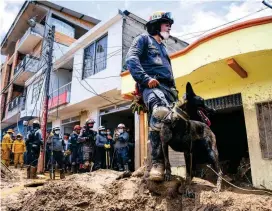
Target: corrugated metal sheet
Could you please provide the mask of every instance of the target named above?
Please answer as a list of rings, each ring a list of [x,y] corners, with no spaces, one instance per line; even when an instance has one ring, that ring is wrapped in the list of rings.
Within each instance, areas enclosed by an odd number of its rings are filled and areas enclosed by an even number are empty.
[[[227,96],[216,98],[205,100],[205,104],[209,107],[214,109],[217,110],[242,106],[242,98],[240,92],[239,94],[235,94]]]

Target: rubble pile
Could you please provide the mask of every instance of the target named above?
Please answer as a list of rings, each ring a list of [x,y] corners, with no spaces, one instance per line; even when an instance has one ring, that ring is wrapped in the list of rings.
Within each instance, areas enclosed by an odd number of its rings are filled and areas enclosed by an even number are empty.
[[[250,210],[271,210],[272,204],[272,196],[264,195],[258,195],[246,193],[236,192],[232,189],[224,190],[218,194],[213,192],[214,185],[202,179],[195,179],[192,187],[196,194],[194,199],[187,198],[180,194],[173,197],[163,194],[151,192],[146,188],[146,185],[140,177],[132,177],[116,180],[121,173],[108,170],[100,170],[95,172],[69,176],[64,180],[60,180],[50,181],[42,187],[38,188],[34,193],[25,194],[23,191],[14,202],[7,205],[7,210],[11,210],[15,211],[20,210],[92,210],[100,211],[105,210],[109,211],[136,210],[145,210],[149,211],[154,210],[162,211],[166,210],[170,211],[187,210]]]

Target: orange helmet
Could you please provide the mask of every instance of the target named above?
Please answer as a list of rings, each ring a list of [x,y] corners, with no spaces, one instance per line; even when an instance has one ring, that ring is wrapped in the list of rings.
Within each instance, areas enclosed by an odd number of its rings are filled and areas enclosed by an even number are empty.
[[[74,128],[74,130],[81,130],[81,126],[79,125],[75,125]]]

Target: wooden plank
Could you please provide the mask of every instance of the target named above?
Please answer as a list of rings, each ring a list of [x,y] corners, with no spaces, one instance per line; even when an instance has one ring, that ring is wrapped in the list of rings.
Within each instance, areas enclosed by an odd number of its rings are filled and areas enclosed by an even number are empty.
[[[59,32],[55,32],[55,41],[59,43],[64,45],[69,46],[74,42],[77,40],[64,34]]]
[[[145,127],[144,118],[144,114],[141,110],[139,117],[140,117],[140,150],[141,150],[140,154],[141,158],[140,156],[141,163],[139,164],[142,166],[144,161],[145,151]]]
[[[247,72],[234,60],[236,59],[230,58],[232,59],[228,59],[227,62],[228,66],[234,70],[241,78],[247,78],[248,76]]]
[[[140,158],[140,127],[139,114],[138,116],[136,112],[134,115],[134,121],[135,127],[134,125],[135,133],[135,169],[137,169],[141,166],[140,163],[141,165]]]

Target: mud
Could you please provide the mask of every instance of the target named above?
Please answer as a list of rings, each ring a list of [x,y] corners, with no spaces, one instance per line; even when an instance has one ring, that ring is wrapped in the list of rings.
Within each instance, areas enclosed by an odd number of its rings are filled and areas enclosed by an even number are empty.
[[[45,210],[49,211],[58,210],[71,210],[120,211],[129,210],[142,211],[144,210],[149,211],[154,210],[159,211],[172,210],[177,211],[181,210],[185,211],[200,210],[228,210],[232,211],[253,210],[260,210],[265,211],[272,210],[272,196],[266,195],[259,195],[239,192],[233,189],[225,188],[222,192],[218,193],[213,192],[214,185],[206,181],[197,178],[193,180],[192,187],[196,193],[196,199],[185,198],[183,195],[179,194],[172,197],[160,192],[150,192],[146,187],[141,178],[137,177],[133,177],[116,180],[121,173],[108,170],[100,170],[95,172],[77,175],[72,175],[63,180],[48,181],[44,186],[33,189],[25,188],[18,193],[15,197],[11,197],[8,201],[2,201],[1,210]],[[172,187],[177,188],[177,182]],[[161,183],[158,187],[162,187]]]

